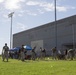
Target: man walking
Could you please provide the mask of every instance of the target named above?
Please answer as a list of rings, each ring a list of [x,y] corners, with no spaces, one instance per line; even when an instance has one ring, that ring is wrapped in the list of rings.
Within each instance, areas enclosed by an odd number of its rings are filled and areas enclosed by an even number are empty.
[[[8,48],[7,43],[5,43],[5,45],[2,50],[2,57],[3,61],[6,59],[8,63],[8,56],[9,46]]]

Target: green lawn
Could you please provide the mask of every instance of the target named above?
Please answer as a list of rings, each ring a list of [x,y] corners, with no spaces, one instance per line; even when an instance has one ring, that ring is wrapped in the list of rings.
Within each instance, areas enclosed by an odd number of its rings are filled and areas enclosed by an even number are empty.
[[[10,59],[9,62],[2,62],[2,60],[0,60],[0,75],[76,75],[76,61],[72,61],[58,60],[57,61],[55,60],[44,61],[38,60],[40,61],[36,60],[37,61],[28,60],[24,62],[23,62],[19,60],[14,60]]]

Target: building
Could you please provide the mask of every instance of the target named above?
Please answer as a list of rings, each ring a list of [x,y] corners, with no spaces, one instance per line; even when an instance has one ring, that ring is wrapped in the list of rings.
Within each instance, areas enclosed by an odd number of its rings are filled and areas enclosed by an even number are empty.
[[[47,49],[46,50],[47,55],[50,55],[51,53],[51,48],[55,47],[56,45],[56,41],[55,30],[55,22],[52,22],[44,25],[40,25],[42,26],[37,27],[24,31],[23,31],[19,33],[14,34],[13,37],[13,47],[21,46],[22,44],[27,45],[31,45],[33,49],[34,46],[36,46],[36,52],[39,53],[40,51],[40,47]],[[59,20],[56,22],[57,24],[57,48],[58,50],[62,50],[63,52],[64,49],[68,49],[71,48],[76,47],[76,15],[69,17]]]

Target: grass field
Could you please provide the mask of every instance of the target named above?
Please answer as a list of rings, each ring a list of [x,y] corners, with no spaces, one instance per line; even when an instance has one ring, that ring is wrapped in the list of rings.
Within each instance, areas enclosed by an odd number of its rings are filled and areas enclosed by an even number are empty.
[[[23,62],[19,60],[9,59],[9,62],[2,62],[2,60],[0,60],[0,75],[76,75],[76,61],[71,61],[59,60],[55,61],[57,60],[48,60],[44,61],[38,60],[34,61],[30,60],[25,60],[27,61]]]

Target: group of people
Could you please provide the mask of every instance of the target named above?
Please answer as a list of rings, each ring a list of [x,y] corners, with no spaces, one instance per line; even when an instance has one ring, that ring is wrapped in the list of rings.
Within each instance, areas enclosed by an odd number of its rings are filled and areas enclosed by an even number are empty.
[[[7,43],[5,43],[5,45],[2,50],[2,60],[5,61],[5,58],[8,63],[9,53],[9,46],[8,48]],[[24,45],[22,45],[22,46],[18,53],[19,57],[18,58],[22,61],[26,60],[25,59],[25,55],[26,51],[24,48]]]
[[[52,59],[69,59],[73,60],[75,55],[75,50],[71,49],[67,50],[67,48],[64,53],[65,54],[61,54],[60,51],[57,50],[55,46],[54,48],[50,49],[52,50]],[[5,58],[8,63],[9,53],[9,46],[8,48],[7,43],[5,43],[5,45],[2,50],[2,60],[5,61]],[[22,61],[26,60],[25,59],[26,54],[27,52],[24,47],[24,45],[21,45],[23,46],[19,49],[18,54],[18,59]],[[43,50],[41,46],[40,48],[40,58],[43,59],[46,57],[46,50],[44,48]],[[32,55],[31,53],[31,59],[34,60],[37,58],[37,55],[35,51],[36,47],[36,45],[31,51]],[[15,53],[15,55],[16,55],[16,54]]]
[[[24,61],[26,57],[27,49],[26,51],[23,44],[22,46],[19,50],[17,53],[17,51],[13,52],[10,51],[8,45],[7,47],[7,43],[5,43],[5,45],[2,50],[2,60],[5,61],[5,58],[8,63],[8,58],[11,57],[12,58],[16,58],[22,61]],[[37,55],[35,51],[36,47],[36,45],[31,51],[31,59],[34,60],[37,58]],[[46,54],[46,50],[44,48],[43,50],[41,46],[40,48],[40,52],[41,54],[40,55],[41,59],[45,58]]]
[[[56,47],[55,47],[51,49],[52,51],[52,59],[56,60],[57,59],[63,59],[67,60],[68,59],[73,60],[75,58],[76,54],[76,53],[75,49],[67,49],[69,50],[66,49],[62,55],[61,51],[56,49]]]
[[[46,57],[46,50],[44,48],[43,50],[41,46],[40,48],[40,58],[43,59]],[[36,45],[32,50],[32,52],[31,59],[34,60],[37,58],[37,55],[35,51],[36,47]]]

